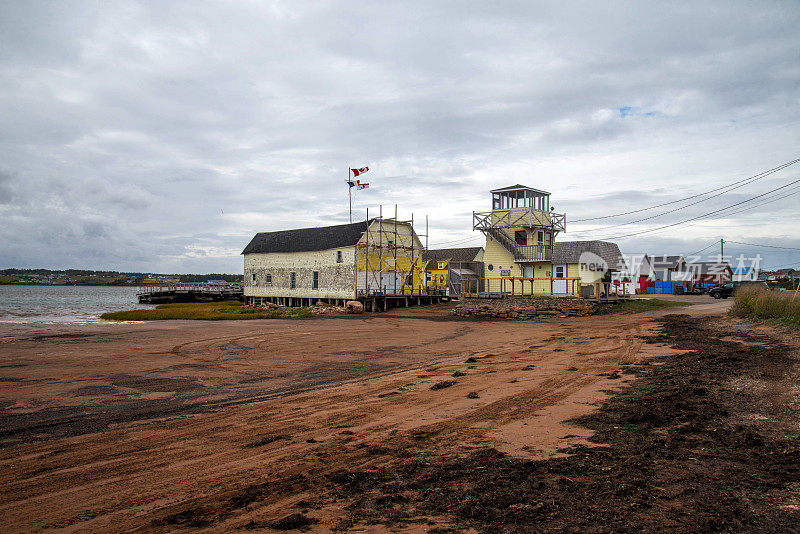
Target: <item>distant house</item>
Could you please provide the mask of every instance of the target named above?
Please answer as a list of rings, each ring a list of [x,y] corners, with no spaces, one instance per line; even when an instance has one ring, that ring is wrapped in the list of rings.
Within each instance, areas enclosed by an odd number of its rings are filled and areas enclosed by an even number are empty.
[[[777,280],[786,279],[793,279],[799,272],[792,268],[783,268],[775,271],[775,276]]]
[[[420,294],[422,281],[420,277],[423,246],[410,223],[383,219],[372,220],[348,224],[257,233],[243,251],[244,261],[244,297],[248,303],[274,302],[291,306],[311,304],[318,300],[341,303],[349,299]]]
[[[609,271],[606,276],[606,281],[610,282],[614,272],[624,271],[627,267],[624,259],[617,244],[610,242],[593,240],[595,241],[588,241],[555,242],[553,247],[552,266],[552,294],[559,294],[574,293],[572,286],[577,284],[577,280],[580,276],[581,265],[586,259],[581,257],[586,253],[590,253],[601,258],[606,264]],[[592,287],[586,287],[590,291]]]
[[[461,280],[484,278],[483,263],[484,249],[480,247],[466,247],[464,248],[432,249],[423,252],[423,262],[425,263],[426,279],[429,288],[439,289],[443,287],[447,295],[456,296],[460,294]]]
[[[646,293],[648,284],[651,280],[655,280],[655,273],[650,256],[644,253],[639,253],[635,254],[625,254],[626,265],[627,269],[617,274],[621,283],[629,282],[633,284],[636,293]]]
[[[682,270],[686,260],[680,255],[665,255],[655,256],[650,256],[650,257],[654,281],[669,281],[673,279],[672,272]]]
[[[676,272],[674,277],[675,279],[693,283],[712,284],[722,284],[733,280],[733,270],[727,262],[693,262],[685,264],[681,270]]]
[[[760,279],[758,269],[751,265],[752,266],[748,266],[736,267],[732,268],[733,281],[752,281]]]

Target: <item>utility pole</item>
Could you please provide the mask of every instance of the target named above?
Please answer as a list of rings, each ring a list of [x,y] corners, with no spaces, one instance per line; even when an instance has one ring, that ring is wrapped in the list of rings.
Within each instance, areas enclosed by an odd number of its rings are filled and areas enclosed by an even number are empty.
[[[720,240],[720,261],[722,261],[722,259],[724,256],[724,240],[722,237]]]

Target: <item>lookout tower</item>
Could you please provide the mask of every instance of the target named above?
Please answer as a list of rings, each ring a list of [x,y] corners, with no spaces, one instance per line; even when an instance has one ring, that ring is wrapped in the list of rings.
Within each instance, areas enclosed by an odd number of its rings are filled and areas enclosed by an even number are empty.
[[[513,186],[492,190],[492,210],[488,212],[473,212],[473,230],[478,230],[486,235],[486,245],[484,259],[487,278],[507,277],[544,278],[552,277],[552,257],[554,240],[558,232],[566,231],[566,215],[555,213],[550,204],[550,193],[518,184]]]

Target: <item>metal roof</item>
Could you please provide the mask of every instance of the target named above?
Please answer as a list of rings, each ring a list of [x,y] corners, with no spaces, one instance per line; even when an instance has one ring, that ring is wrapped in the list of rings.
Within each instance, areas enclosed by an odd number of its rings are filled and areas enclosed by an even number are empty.
[[[481,251],[483,247],[464,247],[462,248],[432,249],[424,251],[422,255],[424,261],[430,260],[439,261],[451,260],[458,263],[463,262],[475,262],[478,255]]]
[[[662,255],[658,256],[650,256],[651,264],[654,269],[667,269],[676,268],[683,259],[681,255]]]
[[[520,190],[524,190],[531,191],[537,194],[544,195],[550,195],[550,193],[542,190],[540,190],[519,184],[505,187],[499,189],[491,190],[491,193],[499,193],[515,191]]]
[[[624,270],[626,266],[624,259],[616,243],[593,240],[590,241],[555,242],[553,246],[552,264],[559,265],[557,264],[579,263],[581,254],[585,252],[591,252],[602,258],[608,265],[611,270]]]
[[[243,251],[242,254],[288,252],[302,252],[333,249],[356,245],[368,227],[366,221],[340,225],[257,233]]]

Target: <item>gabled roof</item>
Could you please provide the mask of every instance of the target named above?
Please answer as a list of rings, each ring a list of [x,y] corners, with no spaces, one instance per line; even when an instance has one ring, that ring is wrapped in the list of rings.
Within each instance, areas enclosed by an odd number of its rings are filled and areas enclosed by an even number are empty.
[[[367,221],[353,223],[340,225],[257,233],[243,251],[242,254],[288,252],[302,252],[331,249],[352,246],[356,245],[367,228]]]
[[[482,247],[466,247],[462,248],[432,249],[423,252],[422,256],[424,261],[432,260],[437,261],[444,261],[449,259],[455,262],[475,262],[478,255],[482,250]]]
[[[650,256],[651,264],[654,269],[669,269],[678,267],[679,263],[683,262],[683,257],[680,255],[653,255],[655,256]]]
[[[616,243],[593,240],[590,241],[555,242],[553,247],[552,264],[558,264],[579,263],[581,254],[585,252],[591,252],[602,258],[608,265],[611,270],[619,270],[625,268],[625,262]]]
[[[722,274],[727,271],[732,272],[730,265],[726,262],[691,262],[684,265],[681,271],[691,271],[697,274]]]
[[[545,191],[540,190],[519,184],[509,186],[497,189],[491,190],[490,193],[499,193],[512,191],[517,190],[527,190],[532,191],[537,194],[550,195],[550,193]]]

